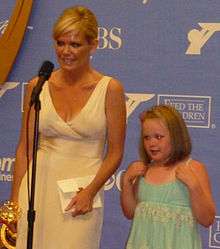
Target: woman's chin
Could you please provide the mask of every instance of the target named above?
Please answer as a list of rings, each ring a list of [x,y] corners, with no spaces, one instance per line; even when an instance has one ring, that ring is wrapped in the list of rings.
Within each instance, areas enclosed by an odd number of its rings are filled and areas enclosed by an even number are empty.
[[[61,68],[66,71],[71,71],[75,70],[76,67],[74,65],[62,64],[61,63]]]

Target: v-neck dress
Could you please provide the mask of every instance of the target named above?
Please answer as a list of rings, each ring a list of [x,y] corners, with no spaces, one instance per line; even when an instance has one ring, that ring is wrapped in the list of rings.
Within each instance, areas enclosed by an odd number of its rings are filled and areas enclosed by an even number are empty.
[[[149,183],[142,176],[139,181],[138,192],[138,203],[136,207],[131,229],[127,244],[126,249],[202,249],[200,236],[198,230],[197,223],[192,212],[188,190],[186,186],[181,181],[177,180],[167,183],[158,185]]]
[[[106,140],[106,131],[105,98],[110,77],[104,76],[96,86],[87,102],[80,112],[69,122],[65,122],[57,113],[54,106],[50,95],[48,82],[45,83],[40,96],[41,104],[40,120],[39,129],[40,133],[39,138],[39,145],[37,157],[36,187],[35,200],[35,204],[36,216],[34,224],[34,232],[33,249],[98,249],[103,219],[103,206],[100,208],[94,208],[92,212],[72,218],[71,214],[63,214],[57,187],[57,181],[78,177],[82,177],[96,174],[103,160],[104,154],[104,148]],[[26,174],[22,181],[19,194],[19,200],[23,213],[18,223],[18,235],[16,248],[21,249],[26,248],[27,220],[27,201]],[[103,188],[100,192],[101,199],[103,204]]]

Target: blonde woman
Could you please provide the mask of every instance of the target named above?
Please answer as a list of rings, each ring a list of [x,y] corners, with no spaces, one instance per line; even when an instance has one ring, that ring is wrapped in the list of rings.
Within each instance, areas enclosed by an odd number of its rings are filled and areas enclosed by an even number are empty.
[[[35,203],[36,215],[34,227],[34,234],[33,249],[98,249],[103,219],[103,185],[119,166],[122,157],[124,144],[126,120],[125,100],[123,88],[120,82],[95,70],[92,66],[90,60],[91,55],[95,53],[98,43],[97,37],[98,31],[98,24],[95,16],[89,9],[82,6],[76,6],[64,10],[54,25],[53,34],[55,50],[60,68],[53,72],[49,81],[44,84],[40,97],[41,102],[40,125],[40,137],[37,162],[37,169]],[[24,249],[26,245],[27,226],[26,159],[26,128],[27,110],[31,92],[38,79],[34,78],[30,81],[25,99],[26,104],[19,144],[17,149],[11,200],[19,204],[24,213],[18,223],[18,231],[17,248]],[[67,194],[72,191],[77,193],[71,197],[63,211],[61,203],[66,186],[68,186]],[[72,179],[86,179],[92,177],[84,187],[74,190]],[[34,122],[32,109],[30,123],[30,149],[32,148],[33,126]],[[94,208],[94,199],[97,195],[99,199],[99,205]],[[104,151],[105,143],[107,146]]]

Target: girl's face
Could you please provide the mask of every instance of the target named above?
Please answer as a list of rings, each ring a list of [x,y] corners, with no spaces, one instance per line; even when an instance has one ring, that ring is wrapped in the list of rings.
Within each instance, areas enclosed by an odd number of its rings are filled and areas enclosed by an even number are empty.
[[[162,163],[166,162],[170,155],[172,149],[171,140],[168,128],[165,126],[164,122],[160,119],[154,118],[156,119],[147,119],[143,122],[142,127],[142,133],[144,144],[144,148],[150,159],[158,163]]]
[[[64,69],[70,71],[79,70],[89,66],[91,53],[96,49],[96,41],[89,43],[87,40],[83,32],[79,32],[78,30],[74,30],[72,31],[64,34],[58,37],[58,38],[55,42],[55,49],[58,61],[62,69]]]

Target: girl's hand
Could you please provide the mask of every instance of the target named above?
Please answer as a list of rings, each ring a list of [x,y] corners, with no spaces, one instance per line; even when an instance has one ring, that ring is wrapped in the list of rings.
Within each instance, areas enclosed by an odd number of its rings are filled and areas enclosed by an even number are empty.
[[[74,196],[66,208],[65,211],[71,211],[72,216],[74,217],[78,215],[82,215],[92,211],[93,199],[94,198],[87,189],[80,188],[76,195]]]
[[[186,185],[190,188],[192,188],[198,184],[198,180],[194,171],[191,165],[180,165],[178,166],[177,167],[175,171],[176,177],[176,178],[183,182]]]
[[[123,180],[123,181],[125,184],[128,183],[132,184],[136,179],[136,178],[140,176],[144,176],[147,169],[147,168],[144,164],[143,162],[139,161],[132,163],[128,168],[124,175]]]

